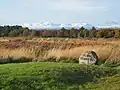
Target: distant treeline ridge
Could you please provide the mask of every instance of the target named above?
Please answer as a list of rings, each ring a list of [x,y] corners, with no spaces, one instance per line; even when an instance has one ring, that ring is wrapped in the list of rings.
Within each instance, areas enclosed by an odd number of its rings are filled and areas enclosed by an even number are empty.
[[[91,30],[87,30],[83,27],[82,27],[79,29],[71,28],[73,29],[68,30],[64,28],[63,28],[60,30],[31,30],[26,27],[26,28],[21,27],[23,26],[19,26],[15,25],[17,26],[0,26],[0,37],[19,37],[23,36],[26,37],[24,36],[36,37],[34,36],[39,37],[61,37],[76,38],[84,37],[97,38],[120,38],[120,28],[108,28],[97,30],[96,30],[94,26]]]

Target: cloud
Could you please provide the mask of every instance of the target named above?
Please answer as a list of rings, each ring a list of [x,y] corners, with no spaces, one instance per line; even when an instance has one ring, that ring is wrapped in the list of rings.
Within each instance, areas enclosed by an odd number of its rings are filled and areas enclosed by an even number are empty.
[[[74,22],[85,21],[96,24],[96,23],[101,24],[99,23],[104,23],[107,21],[118,20],[119,23],[120,19],[119,17],[120,15],[119,11],[120,7],[119,5],[120,1],[120,0],[1,0],[0,7],[1,14],[0,17],[1,23],[14,23],[37,22],[44,20],[45,21],[49,21],[57,23],[67,23]],[[115,21],[111,23],[116,23]],[[13,19],[14,17],[14,21]]]
[[[108,10],[108,7],[101,5],[97,4],[99,3],[94,2],[94,0],[58,0],[54,1],[56,0],[50,0],[53,1],[49,3],[49,5],[51,9],[62,10],[78,10],[76,11],[81,10]]]
[[[48,10],[57,10],[72,11],[70,10],[74,11],[78,11],[83,10],[81,11],[88,10],[108,10],[108,7],[102,4],[100,4],[98,3],[104,1],[102,0],[103,1],[89,0],[22,0],[17,3],[20,3],[18,6],[20,5],[24,7],[25,8],[29,8],[33,10],[33,9],[37,9],[37,10],[41,9]]]
[[[117,20],[108,20],[110,21],[106,21],[105,24],[110,25],[115,25],[119,24],[119,21]]]

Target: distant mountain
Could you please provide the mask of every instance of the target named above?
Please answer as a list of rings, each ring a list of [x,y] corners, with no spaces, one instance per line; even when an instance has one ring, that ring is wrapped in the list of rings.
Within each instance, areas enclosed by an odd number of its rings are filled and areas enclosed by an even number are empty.
[[[80,27],[84,27],[86,29],[92,29],[93,25],[86,23],[73,23],[72,26],[73,27],[77,29],[82,28]]]
[[[120,25],[116,25],[112,24],[114,25],[110,25],[98,26],[96,27],[100,29],[101,28],[120,28]]]
[[[44,29],[49,30],[59,30],[64,27],[64,28],[69,29],[73,28],[78,29],[82,27],[84,27],[84,28],[89,30],[93,28],[91,27],[94,27],[98,30],[102,28],[120,28],[120,24],[116,23],[115,22],[110,25],[98,26],[94,26],[90,24],[83,22],[78,23],[66,24],[56,24],[49,22],[40,22],[42,23],[38,23],[28,24],[29,23],[23,24],[5,24],[11,26],[19,25],[24,27],[28,27],[29,29],[44,30]],[[4,26],[6,25],[2,25],[0,26]]]
[[[53,29],[57,29],[58,30],[64,27],[64,28],[69,29],[73,28],[78,29],[82,27],[84,27],[86,29],[90,29],[94,26],[93,25],[86,23],[79,23],[65,24],[56,24],[49,22],[42,22],[40,23],[28,24],[24,24],[23,27],[27,27],[31,29],[35,29],[40,30],[45,29],[49,30]]]

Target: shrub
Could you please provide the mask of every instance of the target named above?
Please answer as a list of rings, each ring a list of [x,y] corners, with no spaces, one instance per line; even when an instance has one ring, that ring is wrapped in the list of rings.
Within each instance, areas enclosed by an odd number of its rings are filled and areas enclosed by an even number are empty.
[[[0,58],[0,64],[13,63],[18,63],[31,62],[32,60],[32,58],[20,57],[22,58],[15,58],[8,56],[8,58]]]

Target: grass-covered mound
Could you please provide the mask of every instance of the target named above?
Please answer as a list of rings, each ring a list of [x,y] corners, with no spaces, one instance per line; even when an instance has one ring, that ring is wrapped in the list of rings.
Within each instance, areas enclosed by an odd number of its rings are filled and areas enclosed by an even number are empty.
[[[117,72],[120,70],[108,68],[95,66],[89,66],[76,64],[64,63],[59,63],[41,62],[39,63],[32,63],[14,64],[6,64],[0,65],[0,90],[79,90],[83,89],[84,90],[93,89],[97,88],[101,90],[104,86],[107,87],[105,86],[107,85],[102,85],[105,83],[110,84],[111,82],[113,83],[113,90],[114,90],[114,86],[118,85],[119,83],[120,85],[120,79],[119,75],[116,77],[119,79],[115,80],[116,76],[115,75],[119,73]],[[102,79],[109,80],[104,82],[104,80]],[[115,81],[117,82],[113,82],[111,81]],[[118,87],[119,88],[120,90],[120,87]],[[106,90],[106,88],[105,89]]]

